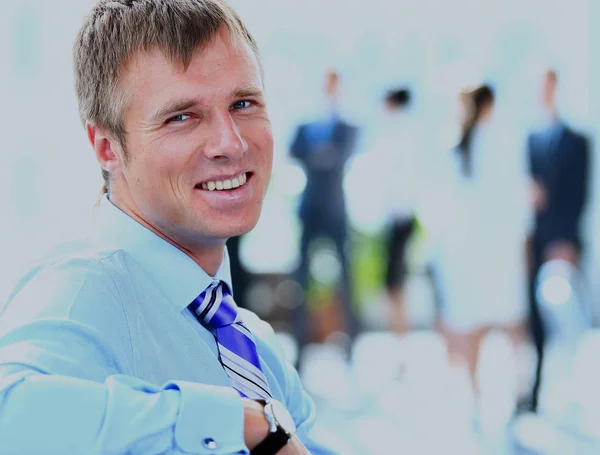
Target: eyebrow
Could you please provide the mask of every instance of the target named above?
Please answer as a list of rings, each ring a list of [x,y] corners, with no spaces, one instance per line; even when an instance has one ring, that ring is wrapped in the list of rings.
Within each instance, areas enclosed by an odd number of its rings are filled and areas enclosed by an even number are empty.
[[[261,97],[264,95],[263,90],[258,87],[254,85],[248,85],[234,92],[233,98],[257,97]]]
[[[188,98],[184,99],[180,99],[172,101],[156,110],[151,118],[153,121],[159,120],[179,112],[184,111],[201,104],[201,100],[197,98]],[[248,85],[237,90],[232,94],[233,98],[261,97],[264,96],[263,90],[254,85]]]
[[[199,104],[200,104],[200,100],[195,98],[191,98],[187,99],[181,99],[172,101],[165,105],[161,107],[150,117],[154,120],[159,120],[172,114],[189,109]]]

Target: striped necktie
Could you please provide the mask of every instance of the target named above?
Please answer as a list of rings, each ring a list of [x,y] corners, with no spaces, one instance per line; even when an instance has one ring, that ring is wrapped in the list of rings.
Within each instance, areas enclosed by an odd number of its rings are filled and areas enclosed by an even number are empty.
[[[237,306],[227,286],[224,282],[215,281],[190,304],[189,308],[204,325],[214,329],[219,353],[219,359],[233,386],[242,397],[267,401],[271,396],[266,378],[261,367],[255,342],[251,333],[248,328],[244,326],[239,314]]]

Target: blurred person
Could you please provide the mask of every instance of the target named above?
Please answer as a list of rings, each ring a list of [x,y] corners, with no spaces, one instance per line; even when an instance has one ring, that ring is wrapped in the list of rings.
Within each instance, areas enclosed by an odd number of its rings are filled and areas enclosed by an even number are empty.
[[[387,262],[385,281],[385,286],[391,306],[390,328],[400,334],[408,329],[404,299],[404,285],[407,273],[407,263],[406,252],[408,243],[415,227],[415,201],[417,189],[420,183],[419,160],[415,135],[415,125],[411,123],[408,114],[411,103],[411,91],[407,88],[390,89],[384,97],[383,108],[383,118],[379,119],[375,127],[376,137],[373,149],[372,159],[379,164],[378,177],[378,197],[384,197],[387,214],[386,240]]]
[[[77,36],[74,48],[75,82],[81,117],[105,178],[106,194],[97,210],[94,230],[87,240],[62,245],[23,276],[4,307],[0,320],[0,452],[13,454],[162,453],[331,454],[310,436],[315,411],[293,368],[286,363],[271,328],[252,313],[238,309],[233,299],[225,241],[251,230],[257,222],[271,172],[273,141],[263,94],[263,75],[255,42],[235,12],[220,0],[144,0],[102,0],[95,5]]]
[[[242,260],[241,255],[241,246],[244,236],[235,236],[229,239],[228,240],[226,245],[229,258],[232,284],[235,291],[235,301],[239,308],[252,309],[248,306],[247,297],[247,293],[250,283],[250,274]]]
[[[579,267],[583,248],[581,233],[581,221],[587,200],[589,156],[589,147],[587,139],[582,135],[572,130],[561,118],[557,108],[556,97],[558,78],[557,72],[549,68],[542,77],[541,102],[543,110],[543,125],[528,137],[528,152],[531,183],[532,200],[535,213],[535,219],[532,237],[529,243],[530,271],[530,328],[538,356],[535,380],[531,398],[531,410],[537,410],[542,377],[542,371],[546,336],[545,329],[535,297],[535,281],[540,269],[545,262],[555,259],[561,259]]]
[[[310,248],[316,239],[323,238],[333,241],[341,266],[341,298],[347,334],[352,338],[358,333],[359,324],[353,308],[350,275],[348,235],[348,223],[343,185],[345,167],[355,148],[358,129],[342,120],[339,110],[339,100],[341,87],[340,74],[330,69],[325,76],[324,91],[327,109],[323,118],[298,127],[291,145],[291,156],[299,162],[306,173],[307,181],[300,203],[299,216],[302,227],[300,246],[300,262],[297,274],[297,280],[306,292],[309,282]],[[294,334],[302,347],[310,341],[310,330],[307,326],[309,315],[306,301],[303,301],[293,309],[292,320]]]
[[[436,274],[442,295],[441,326],[447,338],[451,360],[465,363],[471,375],[473,388],[477,388],[475,378],[481,340],[491,329],[498,329],[507,333],[516,345],[522,340],[527,313],[526,296],[527,292],[525,262],[522,253],[527,231],[526,184],[525,166],[518,158],[518,147],[506,140],[510,132],[494,117],[495,91],[486,84],[461,94],[464,111],[464,117],[459,144],[452,152],[447,166],[450,170],[445,181],[441,184],[440,208],[445,214],[440,231],[440,258]]]

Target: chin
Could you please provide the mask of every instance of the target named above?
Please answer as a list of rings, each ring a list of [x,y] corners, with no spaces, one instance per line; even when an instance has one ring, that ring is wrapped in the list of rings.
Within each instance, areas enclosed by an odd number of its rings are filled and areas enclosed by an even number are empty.
[[[247,233],[254,229],[260,217],[256,215],[257,216],[245,217],[242,219],[238,218],[234,219],[223,220],[223,222],[219,224],[219,228],[215,226],[214,232],[218,238],[225,239],[242,235]]]

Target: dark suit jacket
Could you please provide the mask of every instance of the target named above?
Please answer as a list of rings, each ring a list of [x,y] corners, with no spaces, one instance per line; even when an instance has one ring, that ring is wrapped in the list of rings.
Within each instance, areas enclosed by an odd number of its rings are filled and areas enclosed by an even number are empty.
[[[548,141],[547,132],[541,131],[530,135],[528,142],[528,150],[531,175],[545,187],[547,199],[547,207],[537,215],[534,236],[534,240],[539,248],[543,248],[554,241],[563,240],[571,242],[581,248],[581,240],[580,227],[582,214],[586,204],[587,196],[589,156],[589,147],[588,140],[565,125],[561,125],[561,129],[552,141]]]
[[[329,139],[318,144],[311,143],[306,130],[312,124],[306,124],[299,126],[291,147],[291,155],[301,163],[306,173],[307,183],[300,203],[300,217],[304,219],[314,216],[326,216],[334,218],[345,218],[345,204],[343,188],[344,168],[355,147],[358,128],[338,120],[334,123]]]

